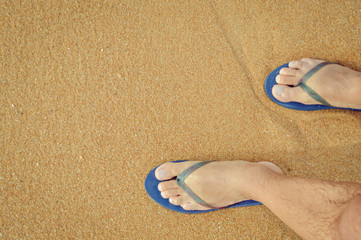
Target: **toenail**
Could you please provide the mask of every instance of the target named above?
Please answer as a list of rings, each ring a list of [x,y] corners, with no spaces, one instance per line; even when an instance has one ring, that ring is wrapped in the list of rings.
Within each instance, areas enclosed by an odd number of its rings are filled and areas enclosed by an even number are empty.
[[[281,86],[276,85],[275,87],[275,91],[277,95],[282,96],[283,92],[283,87]]]
[[[164,178],[165,178],[166,173],[164,169],[160,169],[158,172],[158,174],[157,174],[159,178],[163,179]]]
[[[167,196],[165,192],[161,192],[161,195],[163,198],[167,198]]]
[[[279,83],[280,79],[280,75],[277,75],[276,78],[276,82]]]
[[[162,191],[162,187],[161,184],[158,184],[158,190],[161,191]]]

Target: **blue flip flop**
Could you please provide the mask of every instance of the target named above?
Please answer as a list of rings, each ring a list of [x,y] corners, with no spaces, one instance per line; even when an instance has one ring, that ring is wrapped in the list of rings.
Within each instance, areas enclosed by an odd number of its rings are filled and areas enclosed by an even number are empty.
[[[280,66],[271,72],[267,78],[266,78],[264,86],[266,94],[268,95],[271,100],[280,105],[287,108],[296,110],[309,111],[317,110],[332,109],[345,109],[352,110],[361,111],[360,109],[342,108],[332,106],[324,99],[312,89],[306,85],[307,80],[315,73],[323,67],[332,63],[326,62],[322,62],[316,66],[303,76],[299,82],[295,87],[299,86],[315,100],[322,104],[308,105],[296,102],[287,102],[287,103],[279,101],[273,96],[272,91],[273,86],[277,85],[276,78],[282,68],[288,67],[288,63]]]
[[[155,172],[158,167],[154,168],[147,176],[145,180],[145,188],[150,197],[156,202],[162,206],[171,210],[178,212],[192,214],[209,212],[222,209],[228,208],[239,207],[243,207],[257,205],[261,205],[262,203],[252,200],[248,200],[237,203],[226,207],[220,208],[215,208],[211,206],[206,203],[193,192],[184,182],[185,178],[193,172],[199,168],[209,163],[210,162],[200,162],[190,167],[181,173],[176,179],[179,186],[183,189],[197,202],[202,205],[213,208],[209,210],[184,210],[181,206],[177,206],[170,203],[168,199],[164,199],[161,195],[158,189],[158,184],[163,181],[159,181],[155,176]],[[180,160],[178,161],[172,161],[175,162],[183,162],[188,160]]]

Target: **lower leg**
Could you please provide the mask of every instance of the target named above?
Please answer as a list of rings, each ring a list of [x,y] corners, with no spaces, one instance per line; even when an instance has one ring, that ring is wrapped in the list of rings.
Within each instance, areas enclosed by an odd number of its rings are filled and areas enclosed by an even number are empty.
[[[263,169],[258,173],[263,175],[264,182],[258,182],[258,187],[255,187],[251,197],[253,199],[261,202],[266,206],[276,215],[302,237],[306,239],[351,239],[359,237],[361,229],[360,219],[361,213],[361,184],[355,183],[338,183],[327,181],[308,179],[296,177],[291,177],[276,173],[267,169]]]

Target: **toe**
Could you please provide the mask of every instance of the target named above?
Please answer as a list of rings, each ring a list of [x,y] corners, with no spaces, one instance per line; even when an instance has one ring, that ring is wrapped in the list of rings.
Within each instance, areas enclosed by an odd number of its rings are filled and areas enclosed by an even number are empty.
[[[208,208],[197,203],[193,202],[185,202],[181,204],[181,207],[185,210],[193,211],[194,210],[208,210],[211,208]]]
[[[301,61],[296,61],[298,60],[289,62],[289,68],[297,69],[301,69],[303,65],[303,62]]]
[[[296,69],[290,68],[282,68],[280,71],[280,75],[291,76],[296,76],[298,75],[298,71]]]
[[[182,204],[181,207],[185,210],[189,210],[187,211],[194,210],[195,210],[194,207],[191,206],[194,205],[189,202],[186,202]]]
[[[165,181],[158,184],[158,190],[161,191],[161,192],[170,190],[174,189],[178,189],[178,185],[175,180],[171,180],[169,181]]]
[[[316,61],[314,59],[308,58],[302,58],[301,61],[304,62],[310,63],[311,62]]]
[[[183,204],[184,202],[182,197],[180,196],[174,196],[176,197],[171,197],[169,198],[169,202],[174,205],[177,205],[178,206]]]
[[[182,170],[179,163],[175,163],[170,162],[163,164],[156,169],[155,174],[156,178],[159,180],[166,180],[174,178],[182,172]]]
[[[183,162],[171,162],[165,163],[158,167],[155,172],[155,175],[158,180],[168,180],[174,178],[184,171],[185,169],[198,162],[194,161],[185,161]]]
[[[297,85],[299,81],[299,77],[293,76],[281,75],[277,75],[276,77],[276,81],[278,84],[289,85],[293,85],[293,86]]]
[[[275,85],[272,90],[272,93],[274,97],[278,100],[282,102],[299,102],[305,104],[316,104],[318,103],[314,100],[306,93],[299,87],[291,87],[280,85]]]
[[[272,93],[274,97],[278,100],[282,102],[288,102],[295,101],[295,99],[297,99],[297,93],[295,93],[295,89],[298,89],[281,85],[275,85],[272,90]],[[294,96],[295,94],[296,96]]]
[[[172,189],[170,190],[162,191],[161,193],[162,197],[167,199],[167,198],[180,196],[182,192],[178,189]]]

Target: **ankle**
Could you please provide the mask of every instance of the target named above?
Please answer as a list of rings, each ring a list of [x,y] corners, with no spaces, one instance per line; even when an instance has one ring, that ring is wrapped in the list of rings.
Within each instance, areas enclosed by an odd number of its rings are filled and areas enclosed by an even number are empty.
[[[270,184],[274,184],[272,183],[279,181],[279,178],[285,177],[282,173],[278,173],[269,167],[262,164],[256,163],[251,165],[250,165],[247,170],[248,175],[247,176],[249,179],[249,183],[247,184],[247,188],[243,189],[242,188],[243,195],[248,197],[253,200],[262,202],[262,200],[266,192],[268,191]]]
[[[331,105],[338,107],[361,109],[361,73],[347,67],[344,67],[339,65],[335,65],[335,71],[331,71],[327,73],[329,77],[335,81],[337,88],[333,91],[331,95],[327,96],[331,101],[333,98],[334,102]]]

